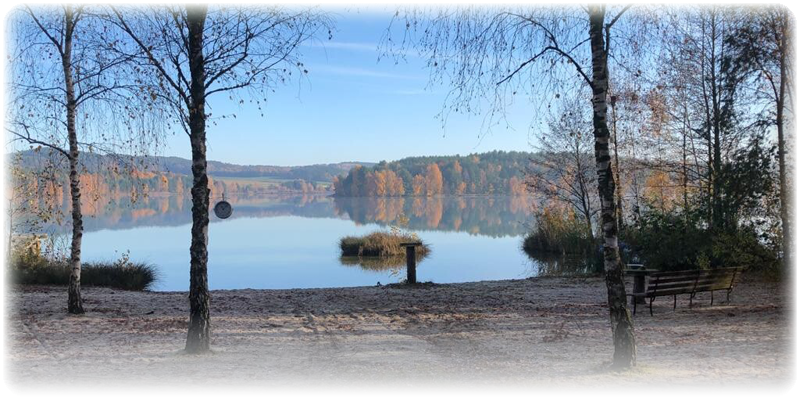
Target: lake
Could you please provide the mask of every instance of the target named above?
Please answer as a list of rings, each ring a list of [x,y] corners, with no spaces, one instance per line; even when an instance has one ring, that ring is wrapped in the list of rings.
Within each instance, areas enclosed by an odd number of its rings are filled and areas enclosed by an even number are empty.
[[[338,239],[347,235],[359,235],[400,225],[402,229],[416,233],[432,247],[432,253],[418,264],[417,280],[443,283],[524,278],[537,275],[548,269],[559,268],[558,261],[532,261],[521,249],[522,237],[532,224],[533,199],[528,197],[495,196],[408,198],[334,198],[323,196],[282,196],[240,197],[232,196],[228,199],[234,207],[233,217],[222,221],[212,215],[209,230],[209,285],[211,289],[270,289],[342,287],[395,283],[406,277],[404,269],[362,264],[340,260]],[[185,196],[152,196],[132,202],[128,199],[103,199],[87,202],[83,254],[84,261],[116,260],[124,252],[129,252],[131,260],[151,263],[157,267],[158,279],[153,291],[188,291],[191,203]]]

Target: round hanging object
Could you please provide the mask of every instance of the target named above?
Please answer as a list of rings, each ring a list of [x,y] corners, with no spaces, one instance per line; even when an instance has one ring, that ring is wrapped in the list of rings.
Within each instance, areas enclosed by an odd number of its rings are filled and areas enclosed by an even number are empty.
[[[215,205],[214,210],[216,216],[221,219],[225,219],[231,216],[233,209],[231,204],[224,200],[219,202]]]

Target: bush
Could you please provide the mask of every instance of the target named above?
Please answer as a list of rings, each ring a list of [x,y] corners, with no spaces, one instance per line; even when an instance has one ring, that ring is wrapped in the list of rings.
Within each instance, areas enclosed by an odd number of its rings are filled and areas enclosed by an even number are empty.
[[[627,227],[621,234],[621,239],[629,245],[634,255],[649,268],[667,271],[674,270],[697,269],[703,267],[710,267],[709,251],[711,247],[711,238],[704,230],[699,228],[695,220],[684,215],[675,213],[663,213],[656,211],[649,211],[641,215],[636,225]]]
[[[149,264],[131,262],[126,252],[119,261],[111,262],[83,263],[81,269],[81,286],[92,286],[109,287],[126,290],[148,290],[157,279],[155,267]],[[10,282],[26,285],[68,285],[70,274],[69,260],[65,259],[51,260],[33,252],[25,251],[12,251],[10,266]]]
[[[405,242],[422,242],[416,235],[406,233],[377,231],[362,237],[348,236],[341,239],[339,245],[341,250],[342,256],[350,257],[354,256],[359,257],[405,257],[405,248],[399,245]],[[430,251],[430,247],[423,242],[422,246],[417,247],[416,253],[418,257],[425,257]]]
[[[623,232],[623,240],[629,243],[634,254],[649,268],[664,270],[705,269],[723,267],[745,267],[756,270],[769,270],[778,268],[780,262],[776,250],[771,248],[767,242],[761,240],[753,228],[744,226],[724,231],[707,229],[704,225],[703,217],[695,213],[669,212],[664,213],[656,210],[651,210],[642,215],[636,225]]]

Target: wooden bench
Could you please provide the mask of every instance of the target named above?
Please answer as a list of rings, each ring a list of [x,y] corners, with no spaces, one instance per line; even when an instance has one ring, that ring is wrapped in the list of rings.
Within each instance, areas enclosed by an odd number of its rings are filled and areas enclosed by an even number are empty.
[[[677,294],[690,294],[690,308],[693,298],[700,292],[711,292],[711,305],[713,305],[713,291],[725,290],[728,302],[730,293],[733,289],[737,279],[743,268],[735,268],[723,268],[708,270],[690,270],[652,273],[648,281],[648,287],[644,293],[631,293],[627,295],[649,299],[650,314],[653,315],[652,306],[654,299],[661,296],[673,296],[673,310],[677,304]],[[636,313],[636,305],[634,301],[634,316]]]

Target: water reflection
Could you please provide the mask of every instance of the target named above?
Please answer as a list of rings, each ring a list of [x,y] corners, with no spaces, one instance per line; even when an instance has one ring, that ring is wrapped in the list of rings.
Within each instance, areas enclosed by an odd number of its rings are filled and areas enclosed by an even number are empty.
[[[108,229],[113,230],[128,229],[141,227],[178,226],[191,224],[191,198],[187,196],[173,195],[157,195],[135,198],[129,197],[98,198],[84,201],[85,230],[89,232]],[[260,196],[226,195],[226,199],[234,206],[234,212],[230,219],[245,218],[258,218],[282,216],[298,216],[310,218],[339,218],[335,212],[332,198],[319,195],[282,195]],[[209,219],[212,223],[220,221],[212,212]],[[52,227],[57,230],[67,231],[66,227]],[[211,208],[218,199],[211,198]]]
[[[377,257],[353,256],[343,256],[339,258],[341,265],[350,266],[357,266],[363,269],[375,271],[391,271],[395,274],[405,270],[407,261],[405,256]],[[417,265],[427,258],[430,253],[424,254],[416,253]]]
[[[406,262],[405,257],[370,257],[348,256],[343,256],[339,258],[341,265],[350,266],[357,266],[363,269],[375,271],[392,271],[398,274],[401,269],[405,268]]]
[[[526,232],[531,216],[533,201],[531,197],[521,196],[444,196],[440,197],[354,198],[335,198],[336,213],[360,224],[375,223],[382,225],[397,225],[401,217],[408,218],[408,227],[413,230],[438,230],[464,232],[474,235],[481,235],[493,237],[520,236]]]
[[[231,219],[285,216],[297,216],[309,218],[333,218],[350,220],[358,224],[377,224],[381,226],[400,225],[407,218],[407,228],[416,231],[434,230],[459,232],[494,237],[522,236],[531,222],[533,198],[522,196],[485,196],[463,197],[458,196],[390,198],[335,198],[320,195],[246,196],[233,194],[225,196],[235,209]],[[168,195],[152,195],[138,198],[124,197],[97,198],[84,201],[85,230],[89,232],[107,229],[115,230],[139,227],[178,226],[191,223],[191,200],[188,196]],[[211,223],[220,221],[211,213]],[[66,227],[52,227],[67,232]]]
[[[603,271],[602,261],[591,258],[584,255],[559,254],[537,254],[528,256],[533,260],[531,275],[536,276],[567,277],[595,275]]]

